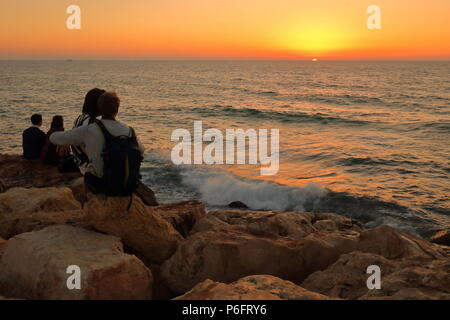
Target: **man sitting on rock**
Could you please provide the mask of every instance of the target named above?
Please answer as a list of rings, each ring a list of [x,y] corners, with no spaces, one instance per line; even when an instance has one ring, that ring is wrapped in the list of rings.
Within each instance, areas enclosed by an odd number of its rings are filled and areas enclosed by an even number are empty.
[[[50,140],[53,144],[60,145],[68,145],[77,146],[84,145],[89,160],[88,171],[85,175],[85,183],[89,190],[94,193],[102,193],[111,196],[127,196],[133,194],[138,187],[142,188],[139,171],[142,158],[144,152],[144,148],[132,128],[121,122],[116,119],[121,101],[115,92],[106,92],[99,97],[98,106],[100,114],[102,118],[88,125],[75,128],[71,130],[62,132],[55,132],[50,136]],[[154,203],[149,203],[154,205],[156,201],[154,198]]]
[[[39,128],[42,124],[42,116],[39,114],[33,114],[31,117],[32,126],[28,129],[24,130],[22,135],[23,155],[24,158],[30,160],[38,160],[40,157],[42,149],[46,141],[46,134]]]

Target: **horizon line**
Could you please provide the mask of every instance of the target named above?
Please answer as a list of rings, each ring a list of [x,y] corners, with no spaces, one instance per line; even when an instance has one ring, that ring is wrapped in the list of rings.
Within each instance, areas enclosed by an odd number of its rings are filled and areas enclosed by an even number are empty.
[[[73,58],[67,57],[69,58],[0,58],[0,61],[62,61],[66,62],[81,61],[300,61],[313,62],[311,58],[195,58],[191,57],[181,58]],[[422,61],[450,61],[450,57],[440,58],[409,58],[403,57],[401,58],[346,58],[342,59],[336,58],[317,58],[317,62],[325,62],[330,61],[334,62],[338,61],[342,62],[349,61]]]

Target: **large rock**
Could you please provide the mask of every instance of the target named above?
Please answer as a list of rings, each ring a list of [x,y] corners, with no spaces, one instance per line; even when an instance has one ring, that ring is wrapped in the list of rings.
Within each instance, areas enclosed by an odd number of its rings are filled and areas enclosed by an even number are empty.
[[[23,233],[40,230],[52,225],[57,225],[66,224],[74,226],[84,226],[83,219],[83,210],[72,210],[74,211],[50,212],[41,212],[29,214],[24,214],[8,217],[3,219],[0,224],[0,236],[6,239],[8,239],[16,235]]]
[[[103,195],[95,195],[84,206],[86,224],[99,231],[120,237],[124,244],[145,258],[146,262],[151,262],[160,263],[170,257],[175,251],[183,237],[164,219],[151,207],[145,206],[139,197],[133,196],[131,207],[128,209],[130,198],[126,197],[122,198],[118,197],[107,197]]]
[[[300,283],[310,274],[315,271],[324,269],[337,260],[341,254],[356,250],[358,243],[358,233],[352,230],[353,225],[344,226],[332,233],[328,232],[315,231],[311,219],[315,215],[296,213],[273,213],[230,210],[211,213],[197,223],[207,229],[193,228],[197,231],[189,236],[179,247],[174,255],[161,265],[161,277],[169,288],[174,292],[183,293],[191,289],[194,285],[207,279],[228,283],[253,274],[265,274],[272,275],[295,282]],[[205,224],[203,220],[211,221],[215,219],[221,223]]]
[[[14,155],[0,154],[0,178],[2,181],[5,189],[16,187],[27,187],[25,188],[36,187],[63,186],[75,178],[82,175],[79,173],[60,173],[57,167],[46,165],[38,161],[29,161],[18,155]]]
[[[450,259],[443,259],[435,260],[425,264],[421,264],[417,262],[411,264],[413,266],[405,266],[399,270],[388,275],[381,279],[381,290],[370,290],[363,296],[359,299],[365,299],[404,300],[450,300]]]
[[[80,203],[76,201],[70,189],[66,187],[33,188],[28,189],[19,187],[10,189],[4,193],[0,194],[0,219],[3,218],[19,214],[27,214],[42,211],[52,212],[74,210],[82,209]]]
[[[31,299],[151,299],[152,274],[139,259],[132,255],[125,254],[119,238],[90,231],[84,229],[61,225],[48,227],[40,231],[21,234],[8,241],[2,258],[0,262],[0,294],[9,297],[17,297]],[[81,271],[81,289],[68,290],[67,281],[70,275],[66,273],[68,267],[73,265],[79,266]]]
[[[306,289],[323,294],[328,296],[346,299],[356,299],[368,292],[367,280],[370,275],[366,273],[368,267],[372,265],[376,265],[380,267],[382,273],[381,276],[383,278],[401,267],[381,256],[369,253],[356,252],[341,255],[339,259],[325,270],[312,273],[301,285]]]
[[[364,231],[360,234],[359,250],[380,255],[388,259],[402,259],[406,258],[427,259],[435,259],[444,258],[446,255],[445,251],[439,246],[400,230],[395,229],[388,226],[380,226],[376,228]]]
[[[206,216],[204,204],[198,201],[187,201],[185,202],[178,203],[172,204],[166,204],[152,207],[151,210],[154,212],[159,214],[175,228],[183,237],[187,237],[189,233],[192,229],[197,221]]]
[[[226,284],[213,281],[208,279],[197,285],[190,291],[185,294],[174,299],[175,300],[329,300],[330,298],[314,292],[309,291],[289,281],[283,280],[273,276],[267,275],[253,275],[241,279],[230,284]]]

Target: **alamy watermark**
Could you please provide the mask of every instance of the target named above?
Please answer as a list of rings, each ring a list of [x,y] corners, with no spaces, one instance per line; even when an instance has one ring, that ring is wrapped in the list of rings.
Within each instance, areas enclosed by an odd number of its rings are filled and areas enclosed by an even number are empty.
[[[371,30],[380,30],[381,28],[381,9],[379,6],[375,5],[371,5],[366,9],[367,14],[371,14],[370,15],[367,20],[366,24],[368,29]]]
[[[80,290],[81,288],[81,268],[77,265],[71,265],[67,267],[66,272],[66,273],[71,275],[67,278],[66,285],[69,290]]]
[[[171,141],[179,143],[172,148],[171,157],[172,162],[176,165],[207,164],[209,165],[216,164],[248,164],[266,166],[260,168],[261,175],[274,175],[278,173],[279,169],[279,129],[270,129],[270,136],[268,129],[248,129],[244,131],[243,129],[225,129],[225,136],[219,129],[211,128],[203,131],[203,125],[202,121],[194,121],[194,130],[193,137],[187,129],[177,129],[172,132]],[[210,143],[204,148],[204,142]]]
[[[381,268],[377,265],[371,265],[367,267],[366,273],[371,275],[367,278],[366,284],[368,289],[371,290],[377,290],[381,289]]]

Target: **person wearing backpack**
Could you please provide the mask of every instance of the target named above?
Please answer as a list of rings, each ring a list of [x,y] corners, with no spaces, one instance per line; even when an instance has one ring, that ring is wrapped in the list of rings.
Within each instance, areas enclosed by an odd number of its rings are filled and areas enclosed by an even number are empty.
[[[89,160],[88,170],[84,177],[86,185],[90,192],[97,194],[100,193],[110,196],[131,196],[134,192],[140,183],[140,166],[143,159],[144,148],[132,127],[130,127],[116,119],[119,110],[120,100],[115,92],[105,92],[100,97],[98,101],[98,106],[101,117],[101,120],[96,120],[90,124],[78,127],[68,131],[53,133],[50,137],[50,141],[56,145],[70,145],[77,146],[84,145],[87,156]]]
[[[94,122],[99,115],[98,106],[98,101],[101,95],[107,91],[97,88],[95,88],[88,91],[85,97],[82,109],[82,113],[78,116],[74,122],[73,128],[75,128],[88,125]],[[84,145],[77,146],[73,145],[71,149],[81,173],[84,174],[87,170],[87,165],[89,164],[89,160],[86,154],[85,147]]]

